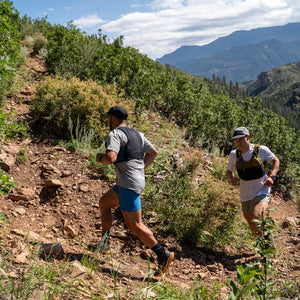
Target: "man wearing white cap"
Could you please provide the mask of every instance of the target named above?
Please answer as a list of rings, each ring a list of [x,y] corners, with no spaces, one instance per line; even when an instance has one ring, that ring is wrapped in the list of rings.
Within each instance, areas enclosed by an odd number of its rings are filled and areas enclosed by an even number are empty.
[[[244,127],[238,127],[234,132],[232,138],[238,148],[230,152],[227,175],[233,185],[240,183],[240,195],[243,214],[249,225],[251,230],[254,235],[260,235],[261,233],[258,229],[255,222],[252,222],[253,219],[257,219],[261,220],[262,213],[267,209],[270,198],[270,193],[271,187],[276,179],[276,175],[279,169],[279,160],[274,153],[272,153],[268,147],[261,145],[255,145],[250,143],[250,135],[248,129]],[[269,177],[265,172],[263,162],[267,161],[272,164]],[[234,174],[236,168],[239,178],[236,178]]]

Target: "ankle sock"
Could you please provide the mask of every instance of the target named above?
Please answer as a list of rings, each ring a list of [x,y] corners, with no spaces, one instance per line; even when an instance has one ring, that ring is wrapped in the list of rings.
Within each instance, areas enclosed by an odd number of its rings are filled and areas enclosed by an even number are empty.
[[[165,253],[165,249],[159,244],[161,243],[157,243],[157,245],[155,245],[152,249],[157,256],[158,258],[163,257]]]
[[[105,237],[109,238],[110,236],[110,231],[102,231],[102,238]]]

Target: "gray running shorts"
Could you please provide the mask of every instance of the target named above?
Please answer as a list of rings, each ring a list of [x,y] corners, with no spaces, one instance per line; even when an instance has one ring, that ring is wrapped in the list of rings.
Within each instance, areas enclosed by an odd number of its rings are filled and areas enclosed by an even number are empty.
[[[252,213],[254,208],[255,207],[257,203],[262,202],[260,201],[268,203],[270,200],[270,195],[266,194],[261,194],[250,200],[244,201],[242,201],[242,209],[243,213]]]

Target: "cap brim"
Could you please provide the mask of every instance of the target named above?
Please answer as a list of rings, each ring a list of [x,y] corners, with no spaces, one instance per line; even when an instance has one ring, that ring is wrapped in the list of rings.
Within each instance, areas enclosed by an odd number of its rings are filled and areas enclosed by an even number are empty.
[[[244,137],[248,135],[243,134],[245,135],[238,135],[231,138],[234,139]]]

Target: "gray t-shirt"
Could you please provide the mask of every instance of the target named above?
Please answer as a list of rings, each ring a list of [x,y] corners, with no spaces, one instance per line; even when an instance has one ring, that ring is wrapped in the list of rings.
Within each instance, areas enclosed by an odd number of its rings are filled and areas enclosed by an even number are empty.
[[[120,162],[115,165],[116,173],[116,183],[118,186],[126,188],[132,190],[138,194],[142,193],[145,186],[144,162],[143,160],[131,159],[131,160]],[[117,153],[119,153],[121,147],[125,146],[128,141],[127,135],[121,130],[115,129],[110,132],[106,140],[106,150],[111,150]],[[139,133],[142,139],[144,154],[154,147],[140,131]]]

